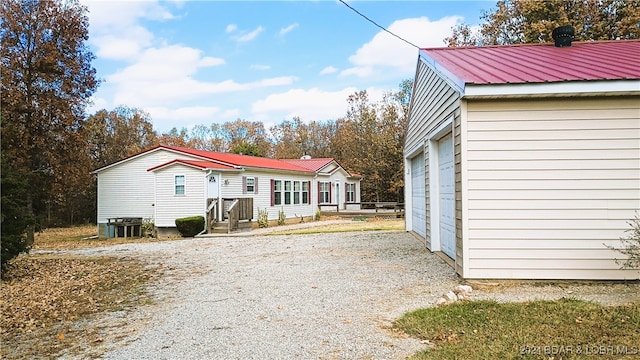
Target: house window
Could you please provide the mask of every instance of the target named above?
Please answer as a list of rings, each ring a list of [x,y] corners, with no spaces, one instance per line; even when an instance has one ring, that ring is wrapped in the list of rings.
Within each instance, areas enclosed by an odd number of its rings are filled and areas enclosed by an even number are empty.
[[[273,193],[274,199],[274,205],[281,205],[282,203],[282,181],[280,180],[276,180],[272,183],[274,183]]]
[[[293,186],[293,203],[296,204],[300,204],[300,189],[301,189],[299,181],[294,181]]]
[[[253,177],[247,177],[246,179],[246,183],[245,190],[246,188],[246,193],[254,193],[255,191],[255,178]]]
[[[177,195],[185,195],[185,175],[175,175],[174,180],[174,185],[175,183],[174,190],[174,194]]]
[[[290,181],[285,181],[284,186],[284,195],[285,205],[287,205],[291,204],[291,198],[292,182]]]
[[[302,194],[301,192],[302,198],[302,203],[304,204],[308,204],[310,203],[309,198],[309,182],[306,181],[302,183]]]
[[[328,182],[319,182],[319,203],[330,203],[330,183]]]
[[[346,186],[346,202],[349,203],[354,203],[355,201],[355,183],[347,183]]]

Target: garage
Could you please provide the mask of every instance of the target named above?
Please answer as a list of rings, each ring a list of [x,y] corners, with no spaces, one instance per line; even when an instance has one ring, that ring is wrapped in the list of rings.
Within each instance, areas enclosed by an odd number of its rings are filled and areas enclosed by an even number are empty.
[[[455,259],[455,194],[453,136],[449,134],[438,141],[438,150],[439,210],[439,227],[441,251],[450,257]]]
[[[411,174],[412,218],[412,230],[426,239],[426,209],[425,186],[425,171],[424,167],[425,163],[424,159],[424,155],[421,153],[411,159]]]

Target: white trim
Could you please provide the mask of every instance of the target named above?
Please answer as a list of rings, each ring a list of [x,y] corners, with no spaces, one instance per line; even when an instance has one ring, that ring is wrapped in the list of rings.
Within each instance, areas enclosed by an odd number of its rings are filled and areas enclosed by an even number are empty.
[[[469,274],[470,270],[469,262],[470,256],[469,257],[470,252],[469,235],[467,229],[469,221],[468,194],[468,188],[467,184],[468,174],[468,164],[466,160],[468,151],[467,106],[467,102],[464,98],[459,101],[460,115],[460,126],[461,162],[461,197],[462,229],[460,229],[462,232],[462,273],[458,275],[464,278]],[[454,158],[455,156],[455,146],[454,148]]]
[[[419,59],[421,60],[435,72],[453,88],[460,93],[464,93],[465,85],[465,81],[458,77],[453,73],[429,56],[427,54],[425,51],[419,50]]]
[[[409,160],[413,158],[418,154],[421,152],[424,152],[425,144],[426,141],[423,141],[418,144],[416,144],[413,148],[409,150],[405,150],[405,160]]]
[[[548,83],[495,84],[466,84],[463,97],[467,98],[498,97],[502,98],[509,97],[536,96],[563,95],[567,96],[602,95],[636,95],[640,94],[640,80],[608,80],[586,81],[571,81]]]

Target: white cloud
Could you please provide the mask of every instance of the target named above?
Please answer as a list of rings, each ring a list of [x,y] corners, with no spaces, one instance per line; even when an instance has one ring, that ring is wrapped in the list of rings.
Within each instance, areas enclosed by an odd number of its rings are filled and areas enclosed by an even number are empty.
[[[237,25],[235,24],[231,24],[227,25],[227,26],[225,30],[226,33],[230,33],[235,31],[236,29],[237,31]]]
[[[269,70],[271,67],[268,65],[254,64],[250,66],[250,69],[255,70]]]
[[[252,40],[256,38],[260,33],[264,31],[264,29],[262,26],[258,26],[256,29],[250,32],[246,33],[244,33],[241,35],[233,37],[233,39],[239,42],[247,42]]]
[[[298,78],[288,76],[260,79],[252,82],[240,83],[233,80],[213,81],[202,81],[195,78],[196,73],[202,68],[218,66],[226,63],[223,59],[203,56],[200,50],[179,45],[172,45],[159,48],[149,48],[140,55],[135,63],[111,75],[106,78],[108,84],[115,89],[113,97],[115,104],[133,104],[137,107],[147,108],[168,106],[172,104],[177,104],[181,101],[195,99],[214,94],[241,91],[267,87],[290,85]]]
[[[107,59],[118,60],[132,59],[141,51],[152,44],[154,36],[145,28],[137,24],[140,19],[163,21],[174,19],[175,17],[168,8],[155,1],[138,1],[134,2],[126,1],[90,1],[86,0],[82,3],[88,6],[89,14],[90,34],[89,43],[96,47],[95,53],[98,57]]]
[[[263,99],[252,104],[251,110],[256,120],[261,121],[269,120],[273,121],[275,114],[283,114],[283,119],[291,119],[298,115],[304,122],[315,121],[335,120],[346,115],[348,105],[347,98],[355,92],[361,90],[354,87],[349,87],[336,91],[327,91],[316,88],[306,89],[292,89],[283,93],[272,94]],[[367,91],[370,101],[377,101],[381,99],[384,91],[370,87]]]
[[[372,39],[357,50],[349,59],[354,66],[341,72],[343,76],[353,75],[364,77],[372,75],[380,67],[392,68],[404,73],[410,73],[415,69],[418,53],[416,48],[384,31],[379,31]],[[388,27],[389,31],[420,47],[439,47],[444,46],[443,39],[451,34],[451,27],[463,20],[458,16],[451,16],[432,21],[425,17],[397,20]]]
[[[299,24],[298,23],[294,23],[284,28],[280,29],[279,34],[280,35],[282,36],[290,32],[299,26]]]
[[[334,73],[338,71],[338,69],[332,66],[328,66],[326,67],[320,71],[320,73],[321,75],[325,75]]]

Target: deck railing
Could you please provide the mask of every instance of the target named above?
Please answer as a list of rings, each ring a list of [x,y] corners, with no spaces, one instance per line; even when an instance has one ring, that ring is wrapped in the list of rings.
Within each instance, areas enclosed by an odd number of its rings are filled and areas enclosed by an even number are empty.
[[[218,221],[218,198],[208,198],[207,201],[206,222],[207,228],[207,233],[211,233],[215,227]]]
[[[253,198],[238,198],[234,199],[223,199],[227,220],[228,218],[228,234],[238,229],[238,225],[240,220],[252,220],[253,216]]]

